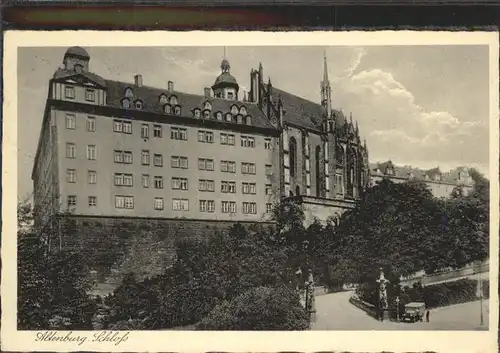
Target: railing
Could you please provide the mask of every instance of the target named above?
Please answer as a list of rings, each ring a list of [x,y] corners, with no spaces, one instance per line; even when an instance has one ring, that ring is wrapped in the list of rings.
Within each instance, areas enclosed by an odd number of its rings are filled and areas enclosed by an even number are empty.
[[[378,318],[377,308],[373,305],[352,296],[349,300],[350,303],[355,306],[364,311],[370,316],[374,318]]]

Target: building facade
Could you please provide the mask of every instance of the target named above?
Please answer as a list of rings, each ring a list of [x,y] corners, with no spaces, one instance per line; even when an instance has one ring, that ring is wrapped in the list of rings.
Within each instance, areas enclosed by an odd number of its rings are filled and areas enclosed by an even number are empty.
[[[46,107],[32,175],[37,220],[42,223],[53,214],[65,211],[82,216],[180,219],[257,222],[270,220],[273,204],[283,198],[293,197],[304,204],[308,218],[315,216],[324,219],[354,206],[355,202],[369,182],[370,174],[366,144],[361,143],[358,126],[332,107],[331,89],[325,59],[323,80],[320,86],[321,105],[273,87],[270,79],[265,83],[262,64],[258,70],[250,70],[250,95],[241,94],[237,80],[231,75],[229,62],[225,59],[221,62],[221,73],[210,88],[205,88],[203,94],[195,95],[177,91],[170,80],[163,89],[145,86],[141,75],[135,75],[133,83],[108,80],[91,72],[90,57],[82,47],[71,47],[65,53],[62,65],[50,80]]]
[[[473,188],[473,181],[469,174],[468,168],[464,167],[459,167],[448,172],[442,172],[439,167],[427,170],[416,168],[409,166],[400,166],[394,165],[390,160],[383,163],[370,164],[371,186],[383,179],[388,179],[396,183],[400,183],[410,181],[417,181],[425,183],[434,196],[438,198],[449,198],[456,187],[461,187],[464,193],[467,194],[471,192]]]

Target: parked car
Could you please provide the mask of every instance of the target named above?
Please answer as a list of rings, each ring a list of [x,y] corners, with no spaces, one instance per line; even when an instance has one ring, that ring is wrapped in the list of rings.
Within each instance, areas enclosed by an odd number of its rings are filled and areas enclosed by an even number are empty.
[[[421,302],[412,302],[405,305],[405,310],[403,314],[403,321],[406,322],[406,321],[411,322],[423,321],[423,318],[426,310],[425,303]]]

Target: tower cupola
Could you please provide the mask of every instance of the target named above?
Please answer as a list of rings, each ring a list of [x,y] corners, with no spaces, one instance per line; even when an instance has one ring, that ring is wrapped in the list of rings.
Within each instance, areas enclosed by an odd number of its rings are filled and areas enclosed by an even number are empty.
[[[225,49],[224,51],[224,57],[221,63],[221,73],[216,79],[213,85],[212,84],[212,89],[216,98],[219,98],[231,100],[238,100],[238,96],[239,86],[236,80],[230,73],[230,65],[228,61],[225,56]]]
[[[63,65],[65,70],[70,71],[81,72],[85,72],[89,71],[89,65],[90,57],[87,51],[80,47],[76,46],[74,47],[70,47],[66,52],[63,59]]]

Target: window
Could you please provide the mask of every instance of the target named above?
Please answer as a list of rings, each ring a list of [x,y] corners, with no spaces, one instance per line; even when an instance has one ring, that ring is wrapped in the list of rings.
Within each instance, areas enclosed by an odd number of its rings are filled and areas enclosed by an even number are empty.
[[[217,120],[222,121],[223,119],[222,114],[221,112],[217,112],[216,115]]]
[[[200,179],[199,182],[199,191],[214,192],[215,190],[215,185],[214,180],[210,180]]]
[[[159,103],[162,104],[166,104],[168,101],[168,99],[166,95],[165,94],[161,94],[159,99]]]
[[[236,183],[233,181],[221,181],[221,192],[224,193],[236,193]]]
[[[124,92],[125,97],[133,97],[133,92],[131,88],[126,88],[125,93]]]
[[[270,138],[266,138],[264,142],[265,142],[264,145],[265,145],[265,149],[269,149],[268,150],[272,149],[272,140]]]
[[[159,197],[155,197],[154,202],[154,209],[157,210],[163,210],[164,206],[164,202],[163,198]]]
[[[199,202],[199,206],[200,212],[214,212],[215,210],[215,201],[213,200],[200,200]]]
[[[243,115],[247,115],[247,112],[245,107],[241,107],[240,110],[240,114]]]
[[[273,174],[272,167],[272,165],[266,165],[265,168],[265,174],[269,176]]]
[[[198,131],[198,141],[200,142],[209,143],[213,143],[213,132],[207,131],[200,131],[202,130]]]
[[[69,195],[67,198],[67,203],[68,207],[71,206],[76,206],[77,198],[75,195]]]
[[[247,147],[254,148],[255,146],[255,141],[254,137],[247,136],[243,136],[242,134],[241,139],[241,146],[243,147]]]
[[[95,124],[96,126],[95,118],[93,117],[87,117],[86,123],[87,131],[90,132],[95,132]]]
[[[172,168],[176,168],[187,169],[188,167],[188,159],[187,157],[173,156],[171,158],[171,166]]]
[[[229,113],[227,113],[226,116],[226,121],[228,122],[232,122],[232,115]]]
[[[296,158],[296,154],[297,146],[296,141],[294,137],[291,137],[289,143],[289,155],[290,175],[291,177],[295,177],[296,171],[296,167],[297,163]]]
[[[171,139],[178,140],[187,140],[187,129],[183,128],[172,127],[171,130]]]
[[[232,173],[236,173],[236,163],[233,161],[221,161],[221,171],[224,172]]]
[[[236,213],[236,202],[232,201],[222,201],[221,205],[222,211],[222,213]]]
[[[177,190],[188,190],[188,180],[189,179],[185,178],[172,177],[171,181],[171,185],[172,189]]]
[[[167,103],[164,107],[164,111],[166,114],[170,114],[172,113],[172,109],[170,105],[168,104]]]
[[[126,186],[130,187],[133,186],[133,176],[132,174],[116,173],[114,175],[114,182],[115,186]]]
[[[204,119],[210,119],[210,111],[208,110],[204,110],[203,115]]]
[[[67,169],[67,182],[70,183],[76,183],[76,170],[72,169]]]
[[[236,115],[238,114],[238,110],[237,106],[233,105],[231,108],[231,114]]]
[[[154,166],[162,167],[163,165],[163,156],[160,154],[154,154]]]
[[[242,193],[245,194],[256,194],[256,184],[254,183],[243,182],[242,185]]]
[[[164,185],[163,181],[163,177],[161,176],[155,176],[154,179],[154,188],[159,189],[163,189]]]
[[[172,209],[175,211],[188,211],[189,209],[189,200],[185,199],[173,199],[172,202]]]
[[[195,109],[194,112],[194,117],[196,118],[200,118],[201,114],[200,110],[199,109]]]
[[[96,184],[97,175],[96,171],[90,170],[88,172],[88,183],[91,184]]]
[[[141,153],[141,164],[144,165],[149,165],[150,163],[150,152],[147,150],[142,150]]]
[[[221,145],[235,145],[235,136],[232,134],[221,133],[220,136],[220,141]]]
[[[198,169],[201,170],[213,171],[214,169],[214,161],[213,159],[209,159],[199,158],[198,161]]]
[[[321,196],[322,187],[320,171],[321,157],[321,147],[317,146],[315,150],[315,161],[316,183],[316,196]]]
[[[123,132],[123,122],[119,120],[114,120],[113,123],[113,131],[116,132]]]
[[[132,152],[131,151],[127,151],[115,150],[114,153],[114,162],[117,163],[132,164],[133,162]]]
[[[86,89],[85,97],[86,101],[93,102],[95,101],[95,91],[90,89]]]
[[[230,100],[234,99],[234,93],[232,92],[227,92],[227,98]]]
[[[178,106],[176,106],[174,110],[175,115],[181,115],[181,108]]]
[[[130,122],[123,122],[123,133],[130,134],[132,134],[132,123]]]
[[[130,103],[129,99],[123,99],[122,102],[122,107],[125,109],[129,109],[130,107]]]
[[[113,123],[113,131],[122,133],[131,134],[132,132],[132,124],[130,121],[114,120]]]
[[[73,130],[75,129],[76,121],[75,116],[71,114],[67,114],[66,117],[66,128],[69,129]]]
[[[343,177],[341,174],[337,174],[336,176],[335,174],[335,178],[336,190],[337,194],[342,195],[344,194],[344,190]]]
[[[76,145],[73,143],[67,143],[66,148],[66,152],[67,158],[76,158]]]
[[[273,212],[273,208],[271,203],[266,203],[266,212],[267,214],[271,214]]]
[[[70,99],[74,99],[75,97],[75,91],[74,87],[70,86],[66,86],[65,89],[65,97]]]
[[[141,176],[141,180],[143,188],[149,188],[150,186],[150,176],[146,174],[144,174]]]
[[[256,203],[252,202],[243,202],[243,213],[246,214],[256,214],[257,212],[257,208]]]
[[[245,121],[246,119],[246,125],[250,125],[252,124],[252,120],[251,116],[246,116]]]
[[[270,184],[266,184],[265,190],[265,194],[268,195],[272,195],[272,185]]]
[[[160,125],[154,125],[154,137],[157,138],[162,138],[162,126]]]
[[[238,124],[242,124],[243,122],[243,118],[242,116],[238,114],[236,118]]]
[[[87,159],[90,160],[96,160],[96,155],[97,151],[96,150],[96,146],[94,145],[88,145],[87,148]]]
[[[141,110],[143,109],[143,105],[142,101],[139,100],[135,102],[135,107],[137,110]]]
[[[244,174],[256,174],[256,165],[253,163],[248,163],[242,162],[241,165],[241,173]]]
[[[134,207],[134,200],[133,196],[115,196],[115,207],[123,209],[123,208],[128,209],[133,209]]]
[[[149,125],[147,124],[142,124],[141,129],[141,138],[145,139],[149,138]]]
[[[88,199],[88,206],[91,207],[96,207],[97,205],[97,197],[95,196],[89,196]]]

